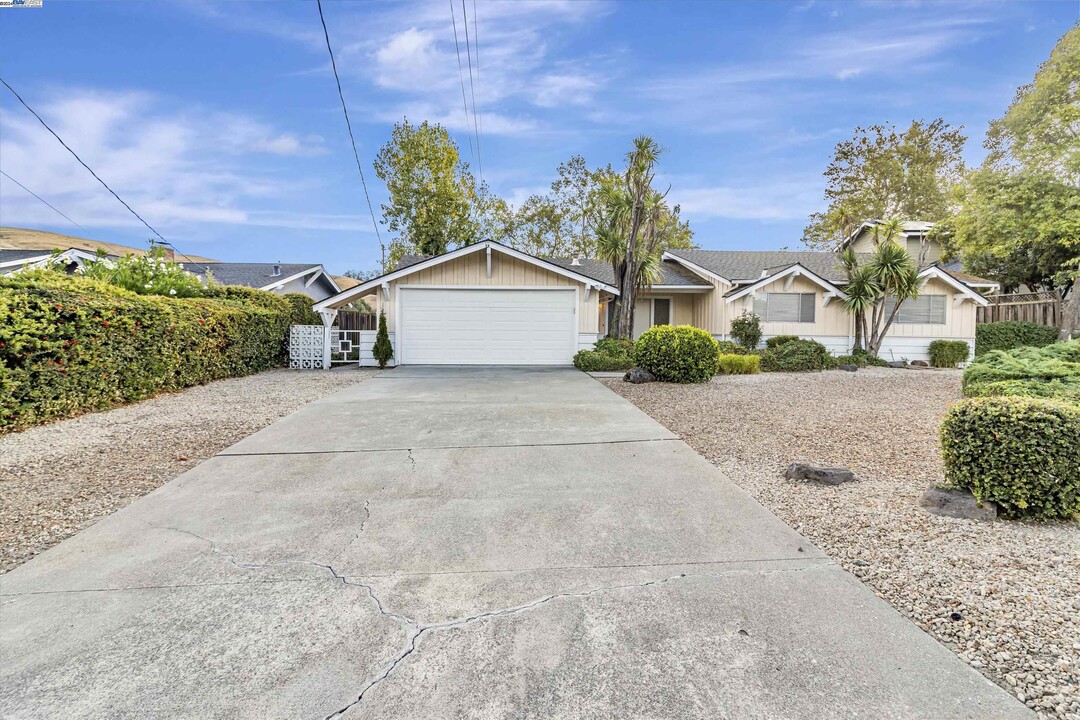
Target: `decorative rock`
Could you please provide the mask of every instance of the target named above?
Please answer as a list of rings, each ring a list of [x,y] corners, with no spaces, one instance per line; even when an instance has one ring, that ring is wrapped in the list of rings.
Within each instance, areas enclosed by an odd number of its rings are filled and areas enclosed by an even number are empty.
[[[626,372],[623,378],[626,381],[635,384],[642,384],[656,381],[656,377],[651,373],[640,368],[635,367]]]
[[[903,368],[907,366],[906,362],[902,360],[898,361],[888,361],[887,363],[888,367],[893,368]]]
[[[799,463],[791,463],[785,471],[785,479],[828,485],[835,485],[858,480],[857,476],[848,468],[825,468]]]
[[[961,489],[945,489],[932,486],[918,499],[918,505],[929,513],[941,516],[965,519],[990,520],[997,518],[997,509],[995,504],[991,502],[980,502],[969,491]]]
[[[851,372],[855,372],[858,370],[858,366],[851,364],[842,364],[838,366],[838,369],[845,371]]]
[[[910,362],[910,366],[914,367],[923,368],[929,368],[929,363],[925,361],[921,360],[914,360]]]

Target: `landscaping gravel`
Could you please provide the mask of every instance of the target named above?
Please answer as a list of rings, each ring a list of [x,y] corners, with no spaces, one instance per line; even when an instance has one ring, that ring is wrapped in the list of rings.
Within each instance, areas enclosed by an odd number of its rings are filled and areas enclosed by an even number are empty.
[[[869,368],[857,372],[785,373],[718,377],[705,385],[632,384],[612,379],[600,380],[679,435],[767,507],[870,586],[878,594],[969,663],[1046,718],[1080,719],[1080,524],[962,520],[930,515],[915,506],[918,498],[931,483],[944,478],[937,435],[947,405],[961,398],[960,372]],[[784,467],[793,462],[852,468],[861,480],[832,487],[784,480]]]
[[[303,371],[280,369],[245,377],[218,381],[103,412],[93,413],[7,435],[0,435],[0,572],[7,571],[193,467],[205,459],[310,402],[370,376],[367,370]]]

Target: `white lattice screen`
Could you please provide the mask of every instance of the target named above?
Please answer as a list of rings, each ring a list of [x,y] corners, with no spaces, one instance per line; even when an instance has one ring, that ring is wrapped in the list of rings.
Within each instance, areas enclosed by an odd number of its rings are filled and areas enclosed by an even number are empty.
[[[323,359],[323,346],[324,328],[320,325],[292,325],[290,329],[289,348],[290,368],[301,369],[316,369],[322,367]]]

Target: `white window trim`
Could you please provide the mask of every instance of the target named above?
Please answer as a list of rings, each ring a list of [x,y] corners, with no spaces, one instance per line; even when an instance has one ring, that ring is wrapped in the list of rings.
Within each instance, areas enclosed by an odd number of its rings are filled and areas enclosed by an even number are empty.
[[[668,325],[673,325],[674,305],[673,298],[669,296],[651,296],[647,298],[650,302],[649,307],[649,328],[656,326],[655,319],[655,300],[667,300],[669,304],[668,307]]]

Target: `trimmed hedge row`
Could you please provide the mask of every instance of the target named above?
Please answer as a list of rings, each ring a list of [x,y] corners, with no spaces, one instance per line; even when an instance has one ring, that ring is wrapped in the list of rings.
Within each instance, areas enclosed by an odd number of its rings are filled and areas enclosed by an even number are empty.
[[[984,386],[992,383],[1020,380],[1048,383],[1057,379],[1064,383],[1080,382],[1080,339],[1041,347],[1025,347],[1008,351],[992,350],[980,357],[965,369],[963,376],[964,393],[969,396],[987,395]]]
[[[582,371],[589,372],[621,371],[628,370],[633,366],[633,361],[630,356],[633,350],[634,344],[632,340],[612,337],[605,337],[595,342],[595,350],[582,350],[575,354],[573,361],[574,366]]]
[[[955,368],[962,362],[967,361],[970,351],[967,342],[956,340],[939,340],[931,341],[928,348],[931,366],[939,368]]]
[[[243,287],[211,287],[206,290],[207,297],[178,299],[135,294],[100,281],[68,276],[27,275],[0,280],[0,396],[0,433],[90,410],[95,410],[222,378],[244,375],[283,365],[287,359],[288,327],[294,323],[311,324],[311,300],[305,296],[285,297]]]
[[[1010,350],[1022,347],[1040,347],[1050,345],[1058,341],[1058,332],[1056,328],[1022,321],[1006,321],[1000,322],[977,324],[976,329],[975,356],[978,357],[991,350]]]
[[[756,374],[760,372],[760,363],[761,359],[758,355],[735,354],[728,354],[722,353],[718,355],[718,364],[720,373],[727,375],[752,374]]]
[[[770,348],[760,351],[760,369],[766,372],[792,372],[826,370],[835,366],[835,359],[824,345],[816,341],[797,338],[784,340]],[[777,336],[783,338],[791,336]]]
[[[946,480],[950,485],[969,489],[980,501],[992,501],[1008,517],[1065,518],[1080,516],[1080,406],[1068,402],[1026,397],[982,397],[962,401],[951,408],[943,423],[941,437]]]

